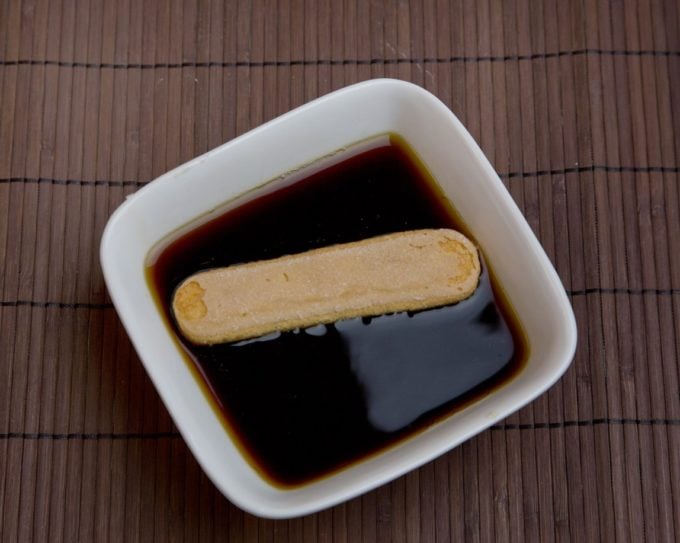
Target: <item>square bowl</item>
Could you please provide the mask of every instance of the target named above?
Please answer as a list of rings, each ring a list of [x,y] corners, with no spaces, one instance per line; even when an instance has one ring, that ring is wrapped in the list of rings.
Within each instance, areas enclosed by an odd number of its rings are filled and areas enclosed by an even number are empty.
[[[576,345],[575,317],[557,274],[523,216],[477,144],[454,115],[433,95],[409,82],[381,79],[357,84],[325,96],[288,113],[169,172],[130,196],[110,218],[101,241],[101,265],[113,303],[139,356],[183,438],[210,479],[233,503],[256,515],[272,518],[286,518],[311,513],[351,498],[387,482],[439,456],[527,404],[550,387],[570,365]],[[283,490],[267,482],[251,466],[225,428],[184,357],[152,295],[145,274],[146,263],[158,246],[215,216],[285,183],[285,174],[361,140],[389,132],[402,135],[423,162],[473,234],[522,325],[530,348],[525,368],[507,384],[411,438],[325,478],[297,488]]]

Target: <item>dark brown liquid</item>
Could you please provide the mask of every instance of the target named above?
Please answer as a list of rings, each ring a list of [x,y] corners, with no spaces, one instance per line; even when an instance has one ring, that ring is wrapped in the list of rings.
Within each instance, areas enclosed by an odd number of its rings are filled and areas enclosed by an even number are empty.
[[[477,291],[467,300],[454,305],[420,312],[392,314],[370,319],[353,319],[233,344],[204,347],[183,343],[186,352],[207,382],[229,425],[256,467],[275,483],[286,486],[303,484],[404,439],[495,388],[518,373],[528,352],[521,332],[485,268]],[[299,180],[288,187],[252,201],[205,224],[170,244],[149,269],[149,276],[169,323],[176,332],[169,309],[174,288],[186,277],[203,269],[266,259],[398,231],[436,227],[450,227],[466,231],[427,175],[403,142],[397,137],[383,138],[380,145]]]

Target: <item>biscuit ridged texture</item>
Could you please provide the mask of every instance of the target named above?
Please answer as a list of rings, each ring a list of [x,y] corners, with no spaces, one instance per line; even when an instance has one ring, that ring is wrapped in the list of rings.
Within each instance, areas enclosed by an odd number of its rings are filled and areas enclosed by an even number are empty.
[[[284,331],[363,316],[374,316],[392,312],[420,310],[454,303],[469,297],[477,287],[480,274],[480,261],[475,245],[459,232],[448,229],[427,229],[390,234],[347,244],[336,245],[284,257],[199,272],[186,279],[176,290],[173,300],[173,311],[180,330],[187,339],[196,344],[216,344],[252,338],[278,331]]]

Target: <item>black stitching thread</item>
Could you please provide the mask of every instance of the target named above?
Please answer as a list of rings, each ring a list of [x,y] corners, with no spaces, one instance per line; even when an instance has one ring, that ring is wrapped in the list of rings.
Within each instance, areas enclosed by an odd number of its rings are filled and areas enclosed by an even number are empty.
[[[98,309],[110,309],[114,307],[112,303],[88,303],[84,302],[70,303],[47,301],[43,302],[27,300],[19,300],[15,301],[0,301],[0,307],[20,307],[43,308],[74,309],[89,309],[93,310]]]
[[[680,167],[676,166],[624,166],[593,165],[585,166],[523,172],[516,172],[498,173],[499,177],[506,179],[536,177],[548,175],[563,175],[573,173],[604,172],[615,173],[680,173]],[[149,183],[145,181],[131,181],[83,180],[68,179],[64,180],[48,178],[37,178],[11,177],[9,178],[0,178],[0,184],[44,184],[65,186],[74,185],[80,186],[133,187],[139,188]]]
[[[43,308],[72,309],[106,310],[114,307],[112,303],[88,303],[84,302],[72,303],[45,301],[18,300],[16,301],[0,301],[0,307],[20,307]],[[680,288],[659,289],[643,288],[645,289],[623,288],[588,288],[579,290],[566,290],[567,295],[575,297],[596,294],[613,294],[636,295],[654,295],[659,296],[680,294]]]
[[[100,180],[94,181],[69,179],[63,180],[47,178],[32,178],[13,177],[9,178],[4,178],[0,179],[0,184],[44,184],[64,186],[74,185],[81,186],[92,186],[96,187],[100,186],[113,187],[134,187],[138,188],[148,184],[148,182],[138,181],[112,181]]]
[[[489,427],[493,431],[555,429],[573,427],[588,427],[606,425],[669,426],[680,426],[680,419],[643,419],[621,418],[599,418],[595,419],[555,422],[544,422],[520,424],[499,424]],[[16,439],[29,440],[94,440],[98,441],[109,440],[156,439],[173,439],[181,437],[179,432],[170,431],[169,432],[135,433],[45,433],[41,432],[35,433],[14,432],[0,433],[0,440]]]
[[[415,63],[436,63],[441,64],[459,62],[465,63],[482,62],[497,62],[531,60],[538,60],[589,55],[637,57],[645,56],[658,57],[680,56],[680,51],[650,50],[609,50],[590,48],[546,53],[535,53],[523,55],[510,55],[496,56],[492,55],[476,56],[453,56],[445,57],[348,59],[327,59],[275,61],[223,61],[160,63],[143,64],[139,63],[99,63],[25,59],[0,61],[0,66],[54,66],[70,68],[105,69],[153,69],[208,68],[214,67],[225,68],[234,68],[243,67],[250,68],[273,67],[371,65],[383,64],[388,65]]]
[[[527,177],[536,177],[548,175],[563,175],[573,173],[606,172],[611,173],[676,173],[680,172],[680,167],[674,166],[645,166],[643,167],[629,166],[589,165],[591,166],[583,166],[525,172],[517,172],[501,173],[497,174],[502,178]]]
[[[7,433],[0,433],[0,440],[14,439],[35,440],[117,440],[140,439],[163,439],[181,437],[178,432],[133,433],[50,433],[33,433],[9,432]]]
[[[643,419],[621,418],[596,418],[598,419],[555,422],[534,423],[520,424],[503,424],[491,426],[491,430],[522,430],[545,429],[551,429],[573,427],[584,427],[604,425],[630,425],[653,426],[680,426],[680,419]]]
[[[638,295],[644,295],[648,294],[657,295],[671,295],[680,293],[680,289],[676,288],[664,289],[656,289],[646,288],[642,289],[622,288],[586,288],[588,289],[576,290],[567,290],[567,294],[571,296],[582,296],[592,294],[615,294]]]

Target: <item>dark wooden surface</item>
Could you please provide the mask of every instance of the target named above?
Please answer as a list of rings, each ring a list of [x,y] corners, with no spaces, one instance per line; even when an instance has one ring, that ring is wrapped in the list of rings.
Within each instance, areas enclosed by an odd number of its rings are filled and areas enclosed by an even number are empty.
[[[255,1],[251,2],[0,0],[0,538],[4,541],[204,540],[237,541],[566,541],[677,541],[680,537],[680,6],[676,0],[481,1]],[[383,75],[413,81],[435,93],[460,117],[495,166],[552,259],[571,297],[581,337],[574,365],[555,387],[517,414],[424,467],[370,493],[315,516],[278,522],[248,516],[224,499],[207,480],[181,440],[130,345],[107,296],[98,262],[99,237],[109,215],[128,195],[159,174],[313,98],[351,83]]]

